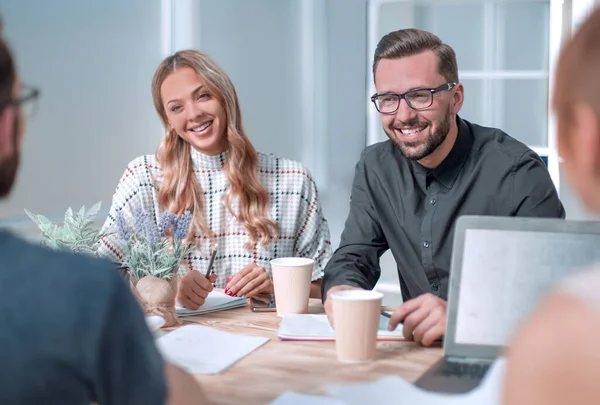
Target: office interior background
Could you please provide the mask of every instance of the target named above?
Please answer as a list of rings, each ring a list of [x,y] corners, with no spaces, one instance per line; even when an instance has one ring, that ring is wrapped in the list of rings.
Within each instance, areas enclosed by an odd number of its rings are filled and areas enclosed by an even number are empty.
[[[161,59],[181,49],[194,48],[210,54],[229,74],[238,90],[246,131],[257,150],[301,161],[313,174],[330,228],[334,248],[338,246],[347,213],[354,166],[367,145],[387,139],[368,97],[375,92],[370,71],[374,49],[380,37],[393,30],[415,27],[433,31],[457,51],[460,81],[465,85],[465,103],[460,116],[479,124],[498,127],[532,147],[545,159],[570,219],[592,219],[573,194],[563,174],[555,143],[555,125],[548,106],[555,61],[562,40],[570,35],[584,17],[600,0],[101,0],[2,0],[0,8],[5,34],[14,52],[23,82],[40,88],[41,94],[35,115],[29,119],[22,151],[22,164],[13,194],[0,203],[0,226],[7,227],[34,241],[39,239],[37,227],[25,216],[24,207],[60,222],[68,206],[75,208],[103,201],[98,227],[107,215],[114,189],[128,162],[140,155],[154,153],[164,132],[152,105],[150,80]],[[389,305],[400,301],[398,278],[393,257],[388,253],[382,258],[382,277],[376,288],[384,292]]]

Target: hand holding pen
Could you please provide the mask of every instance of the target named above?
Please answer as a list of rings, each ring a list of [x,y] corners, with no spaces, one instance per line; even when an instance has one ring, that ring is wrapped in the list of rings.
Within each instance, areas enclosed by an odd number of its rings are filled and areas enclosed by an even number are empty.
[[[218,246],[218,243],[216,243],[212,250],[211,254],[207,268],[205,275],[205,278],[208,280],[213,270],[213,266],[216,255],[217,250]]]
[[[218,244],[215,244],[211,252],[211,255],[205,273],[201,273],[200,271],[190,271],[179,281],[177,300],[178,304],[182,305],[190,309],[195,310],[204,304],[207,296],[213,289],[213,284],[217,278],[217,274],[211,274],[217,250]]]

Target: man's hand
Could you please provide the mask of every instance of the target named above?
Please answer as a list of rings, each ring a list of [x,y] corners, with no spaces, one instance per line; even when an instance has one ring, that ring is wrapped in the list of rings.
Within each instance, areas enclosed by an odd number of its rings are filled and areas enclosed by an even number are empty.
[[[331,294],[339,291],[350,290],[363,290],[357,287],[346,285],[339,285],[333,287],[328,290],[326,299],[324,303],[324,308],[328,319],[331,326],[334,327],[333,314],[333,309],[332,302],[330,298]]]
[[[225,293],[231,296],[243,297],[241,296],[249,297],[254,296],[259,294],[270,293],[272,289],[272,283],[270,278],[265,269],[252,262],[246,266],[240,271],[229,279],[226,286]]]
[[[212,283],[216,280],[217,276],[216,274],[211,274],[208,280],[200,271],[190,270],[180,281],[178,287],[177,302],[182,305],[192,310],[197,310],[205,301],[207,296],[213,289]]]
[[[429,346],[434,342],[444,336],[446,327],[446,312],[447,302],[431,293],[427,293],[405,302],[393,312],[387,328],[391,331],[395,329],[399,323],[403,323],[403,335],[408,340],[413,340],[425,346]]]

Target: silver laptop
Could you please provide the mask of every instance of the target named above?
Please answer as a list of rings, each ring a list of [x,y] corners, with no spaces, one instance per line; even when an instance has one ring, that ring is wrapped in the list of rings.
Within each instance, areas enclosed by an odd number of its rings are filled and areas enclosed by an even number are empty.
[[[580,270],[594,263],[600,263],[600,222],[576,221],[556,219],[475,216],[462,216],[457,221],[454,236],[450,275],[446,335],[444,339],[444,357],[428,370],[415,384],[427,390],[458,393],[469,391],[478,385],[494,360],[503,350],[520,323],[558,281],[566,275]]]

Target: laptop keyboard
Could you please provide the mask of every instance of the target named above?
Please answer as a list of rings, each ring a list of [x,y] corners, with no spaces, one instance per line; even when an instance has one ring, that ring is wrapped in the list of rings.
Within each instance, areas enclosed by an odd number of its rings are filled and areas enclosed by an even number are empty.
[[[470,378],[481,379],[489,369],[490,364],[473,363],[453,362],[446,361],[442,370],[442,374],[446,376],[468,377]]]

